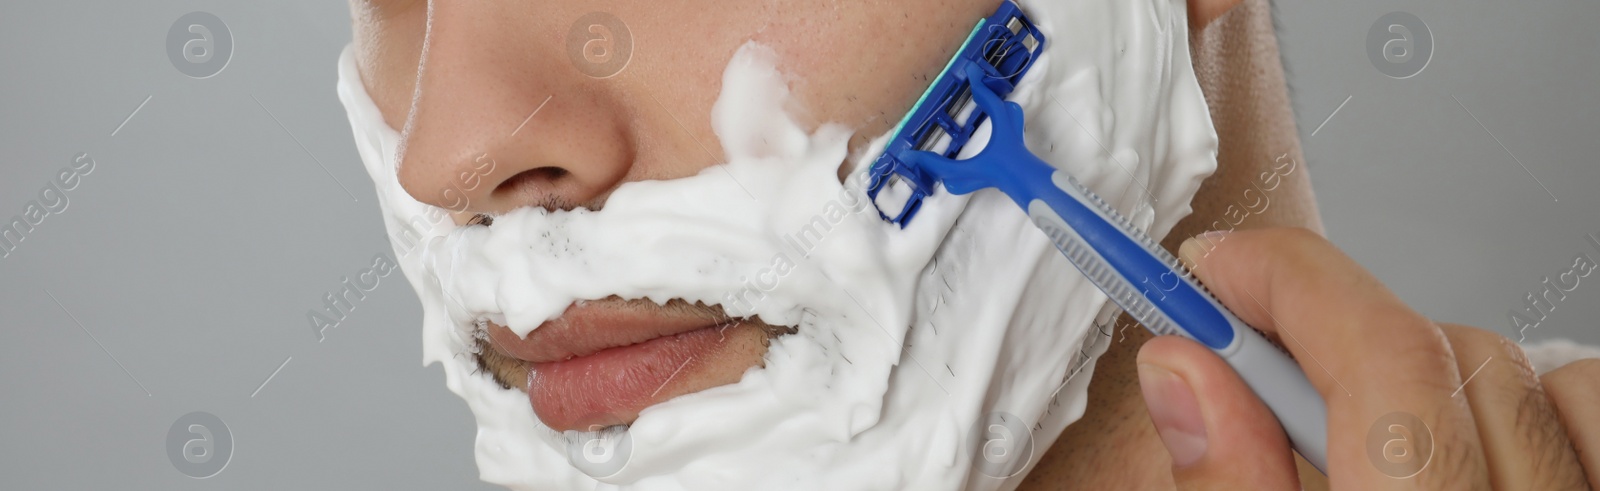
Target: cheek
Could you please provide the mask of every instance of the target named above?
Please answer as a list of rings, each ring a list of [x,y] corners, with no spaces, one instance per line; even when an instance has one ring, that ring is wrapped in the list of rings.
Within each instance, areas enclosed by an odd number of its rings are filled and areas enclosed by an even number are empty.
[[[844,123],[858,131],[853,147],[891,129],[906,112],[966,37],[975,20],[993,11],[995,6],[987,2],[918,2],[918,6],[895,3],[853,2],[834,15],[841,21],[793,21],[777,24],[756,38],[774,48],[786,65],[781,67],[795,79],[789,84],[806,107],[794,109],[809,126],[825,122]],[[947,3],[943,5],[928,5],[924,3]]]
[[[408,114],[416,79],[418,66],[426,33],[426,5],[418,5],[426,2],[374,2],[371,9],[363,10],[356,6],[356,21],[353,26],[353,40],[355,44],[359,69],[365,89],[382,114],[387,125],[397,130],[403,127]]]
[[[788,2],[776,10],[764,9],[759,29],[750,38],[776,50],[797,102],[789,109],[808,130],[823,123],[841,123],[858,131],[852,147],[891,129],[915,102],[932,77],[936,76],[979,19],[993,12],[999,0],[918,0],[877,2],[846,2],[842,5],[825,5],[812,2]],[[720,72],[721,64],[704,68]]]

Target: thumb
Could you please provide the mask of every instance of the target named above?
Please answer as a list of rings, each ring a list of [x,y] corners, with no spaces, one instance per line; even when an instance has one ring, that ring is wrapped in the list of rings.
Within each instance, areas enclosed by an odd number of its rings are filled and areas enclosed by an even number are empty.
[[[1172,460],[1174,480],[1179,490],[1300,490],[1295,462],[1285,434],[1270,411],[1220,357],[1197,342],[1176,336],[1161,336],[1146,343],[1139,351],[1137,363],[1140,386],[1152,421]]]

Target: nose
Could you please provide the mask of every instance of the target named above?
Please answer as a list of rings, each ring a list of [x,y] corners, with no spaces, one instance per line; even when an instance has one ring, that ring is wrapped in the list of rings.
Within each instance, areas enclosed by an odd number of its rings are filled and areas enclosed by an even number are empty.
[[[567,61],[562,41],[565,31],[548,18],[530,20],[523,12],[507,12],[511,3],[477,0],[435,0],[430,2],[426,39],[411,108],[402,131],[398,167],[400,183],[415,199],[462,214],[494,214],[529,205],[550,209],[599,208],[605,196],[625,179],[633,163],[635,147],[609,83],[586,76]]]

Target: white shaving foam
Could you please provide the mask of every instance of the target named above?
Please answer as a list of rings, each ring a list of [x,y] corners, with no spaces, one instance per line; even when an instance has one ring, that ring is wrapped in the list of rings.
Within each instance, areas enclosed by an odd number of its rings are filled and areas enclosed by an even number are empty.
[[[421,219],[441,212],[408,196],[396,178],[395,153],[399,138],[364,92],[350,47],[341,56],[339,92],[350,118],[361,156],[374,182],[402,268],[423,304],[424,361],[444,366],[449,389],[466,401],[478,420],[476,455],[482,479],[519,490],[1012,489],[1069,423],[1082,415],[1093,362],[1106,346],[1114,313],[1103,296],[1060,256],[1013,203],[993,189],[962,198],[939,192],[904,231],[879,220],[856,179],[841,184],[835,174],[845,155],[851,129],[829,124],[807,133],[783,112],[788,94],[773,51],[748,43],[728,63],[711,121],[729,162],[677,180],[627,183],[614,190],[601,212],[524,209],[496,217],[492,227],[462,227]],[[1189,62],[1182,0],[1122,2],[1021,2],[1050,40],[1044,56],[1011,98],[1027,111],[1027,144],[1041,158],[1069,171],[1157,238],[1189,212],[1188,202],[1215,165],[1216,137]],[[613,295],[663,302],[675,298],[721,305],[733,315],[759,315],[768,323],[798,326],[798,333],[775,339],[761,368],[750,369],[738,383],[689,394],[649,408],[625,431],[629,444],[621,470],[581,463],[585,435],[555,433],[539,423],[522,391],[504,389],[476,368],[471,355],[474,321],[489,318],[523,335],[574,303]],[[996,413],[1020,422],[1032,444],[1012,467],[984,462],[981,439]],[[967,151],[980,149],[988,135],[982,129]]]

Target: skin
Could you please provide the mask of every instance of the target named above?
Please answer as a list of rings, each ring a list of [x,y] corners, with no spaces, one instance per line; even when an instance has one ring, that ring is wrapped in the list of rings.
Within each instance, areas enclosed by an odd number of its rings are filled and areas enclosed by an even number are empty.
[[[1600,359],[1570,364],[1542,377],[1536,376],[1519,346],[1488,330],[1434,322],[1410,309],[1365,270],[1316,233],[1280,227],[1186,240],[1179,254],[1209,289],[1244,321],[1275,338],[1298,359],[1313,386],[1327,402],[1329,483],[1333,489],[1455,489],[1468,490],[1587,489],[1600,483],[1600,459],[1594,454],[1600,439]],[[1137,357],[1139,378],[1158,433],[1171,452],[1171,476],[1179,489],[1299,489],[1299,483],[1284,434],[1265,407],[1222,360],[1195,341],[1166,336],[1145,344]],[[1431,435],[1432,446],[1411,446],[1426,465],[1387,475],[1369,461],[1368,429],[1395,423],[1383,417],[1399,411],[1417,419],[1401,425],[1412,435]],[[1408,433],[1390,431],[1378,440]],[[1409,436],[1402,443],[1423,441]]]
[[[358,64],[365,86],[390,126],[402,129],[399,180],[413,198],[449,209],[462,226],[492,226],[488,217],[521,206],[602,209],[609,193],[624,182],[689,176],[723,160],[708,118],[725,64],[739,46],[752,39],[776,50],[785,73],[809,75],[789,80],[800,123],[839,122],[858,129],[852,148],[888,130],[941,68],[976,18],[992,12],[998,0],[898,0],[879,2],[723,2],[701,8],[642,1],[544,2],[457,0],[351,0]],[[1248,402],[1254,397],[1228,386],[1215,357],[1179,340],[1151,340],[1142,328],[1125,328],[1095,369],[1087,414],[1048,451],[1020,489],[1087,489],[1254,488],[1254,481],[1236,487],[1225,480],[1252,473],[1222,465],[1263,464],[1270,486],[1290,485],[1296,473],[1289,460],[1241,456],[1288,456],[1281,434]],[[1291,112],[1266,0],[1190,0],[1191,45],[1196,72],[1220,138],[1219,168],[1195,197],[1193,215],[1180,223],[1164,245],[1176,252],[1182,238],[1215,228],[1320,227]],[[1242,437],[1213,439],[1198,462],[1174,467],[1140,388],[1141,367],[1159,366],[1191,385],[1204,384],[1207,398],[1184,407],[1201,407],[1209,434]],[[613,77],[596,79],[581,73],[566,50],[565,36],[578,17],[593,11],[608,11],[623,19],[634,40],[630,63]],[[747,368],[759,365],[769,337],[785,329],[736,318],[717,359],[686,370],[662,391],[661,399],[732,382]],[[1552,407],[1600,407],[1593,389],[1594,364],[1585,364],[1584,372],[1547,375],[1543,385]],[[1512,453],[1463,444],[1493,458],[1452,459],[1471,470],[1461,479],[1522,475],[1511,469],[1571,472],[1573,459],[1553,458],[1548,465],[1503,464]],[[1282,168],[1285,159],[1295,166],[1271,192],[1272,207],[1239,220],[1228,218],[1264,173]],[[489,343],[483,346],[482,366],[508,387],[524,387],[527,369]],[[1595,448],[1600,430],[1571,424],[1600,418],[1562,408],[1567,427],[1536,426]],[[1361,472],[1359,441],[1336,448],[1335,483],[1352,486],[1373,481],[1339,481],[1342,470]],[[1437,384],[1460,378],[1454,358],[1439,358],[1426,381]],[[1528,378],[1480,378],[1466,392],[1528,384]],[[1363,434],[1372,417],[1370,408],[1344,415],[1340,423]],[[1473,427],[1474,419],[1459,416],[1428,421],[1433,428]],[[484,184],[465,191],[452,184],[465,172],[479,174]],[[672,305],[721,320],[727,316],[704,305]],[[1323,485],[1313,469],[1301,483],[1309,490]],[[1327,300],[1334,304],[1370,301],[1356,296]],[[1457,337],[1447,338],[1440,354],[1449,353]],[[1593,470],[1597,452],[1581,456]],[[485,174],[480,157],[496,163]],[[1284,271],[1306,266],[1286,260]],[[1312,241],[1303,231],[1295,245]],[[1340,340],[1339,329],[1321,334]],[[1470,346],[1510,344],[1476,341]],[[1262,285],[1243,282],[1252,292]]]

